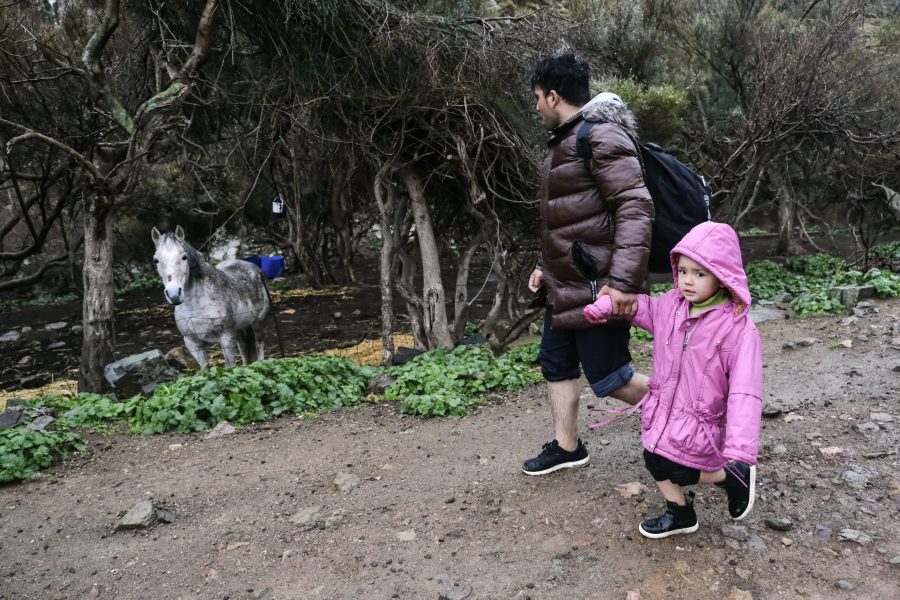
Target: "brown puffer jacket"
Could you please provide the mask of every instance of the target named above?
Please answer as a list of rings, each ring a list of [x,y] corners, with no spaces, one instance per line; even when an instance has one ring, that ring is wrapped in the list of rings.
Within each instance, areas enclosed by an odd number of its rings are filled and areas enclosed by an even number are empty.
[[[585,255],[596,269],[596,290],[607,285],[622,292],[637,293],[645,289],[654,208],[651,197],[645,186],[635,143],[636,129],[633,114],[619,103],[599,102],[587,106],[551,133],[542,172],[541,213],[542,268],[547,292],[547,302],[553,306],[553,327],[568,329],[586,328],[592,326],[583,316],[583,307],[592,301],[591,279],[579,265],[585,265]],[[593,153],[590,172],[576,150],[577,131],[583,120],[597,122],[590,130],[589,138]]]

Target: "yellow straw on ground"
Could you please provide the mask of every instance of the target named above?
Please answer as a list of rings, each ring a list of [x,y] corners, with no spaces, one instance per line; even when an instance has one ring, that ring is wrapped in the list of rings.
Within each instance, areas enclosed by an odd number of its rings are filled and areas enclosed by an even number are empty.
[[[8,399],[19,398],[29,400],[35,398],[49,395],[72,396],[77,395],[77,380],[66,379],[55,381],[46,385],[31,389],[24,389],[12,391],[6,391],[0,392],[0,411],[5,410]]]
[[[380,365],[382,358],[383,345],[381,339],[375,340],[364,340],[355,346],[344,348],[327,350],[323,352],[325,354],[345,357],[359,365]],[[406,334],[394,333],[393,338],[395,350],[399,347],[414,347],[414,339],[412,335]]]

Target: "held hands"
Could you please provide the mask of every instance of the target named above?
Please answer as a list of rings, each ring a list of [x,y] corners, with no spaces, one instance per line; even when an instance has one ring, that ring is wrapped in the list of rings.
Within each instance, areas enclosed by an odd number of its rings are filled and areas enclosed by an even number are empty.
[[[593,304],[587,305],[584,309],[585,318],[590,322],[596,324],[604,323],[611,318],[633,319],[637,311],[637,302],[636,295],[621,292],[608,286],[603,286],[598,294],[598,298]]]
[[[528,287],[531,292],[536,293],[543,285],[543,277],[544,275],[542,269],[535,269],[532,273],[529,279]]]

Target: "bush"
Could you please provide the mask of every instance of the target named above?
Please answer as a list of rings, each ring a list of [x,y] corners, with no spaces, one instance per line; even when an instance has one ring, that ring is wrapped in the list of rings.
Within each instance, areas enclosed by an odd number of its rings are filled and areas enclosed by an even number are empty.
[[[75,433],[65,430],[33,431],[24,426],[19,426],[8,430],[0,430],[0,482],[4,483],[28,478],[40,470],[49,467],[56,458],[68,456],[70,453],[84,451],[86,447],[81,438]]]

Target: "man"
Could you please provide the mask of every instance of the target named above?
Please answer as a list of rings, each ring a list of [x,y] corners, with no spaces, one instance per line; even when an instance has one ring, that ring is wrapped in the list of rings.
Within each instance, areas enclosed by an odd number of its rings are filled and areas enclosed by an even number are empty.
[[[555,436],[536,457],[524,462],[523,471],[530,475],[543,475],[560,469],[582,466],[589,462],[589,455],[577,432],[577,416],[579,405],[579,362],[594,393],[599,397],[611,396],[634,406],[647,392],[647,376],[634,373],[628,349],[630,326],[620,319],[632,317],[636,309],[634,294],[645,288],[654,206],[644,183],[638,151],[632,137],[636,134],[634,117],[615,94],[603,94],[590,103],[588,63],[570,53],[547,57],[537,65],[531,82],[538,112],[550,135],[541,178],[541,261],[530,277],[529,289],[535,293],[543,286],[548,296],[539,360],[547,384]],[[583,316],[583,307],[605,292],[612,296],[614,321],[593,327]],[[577,131],[585,119],[596,122],[586,137],[591,149],[590,169],[576,150]]]

